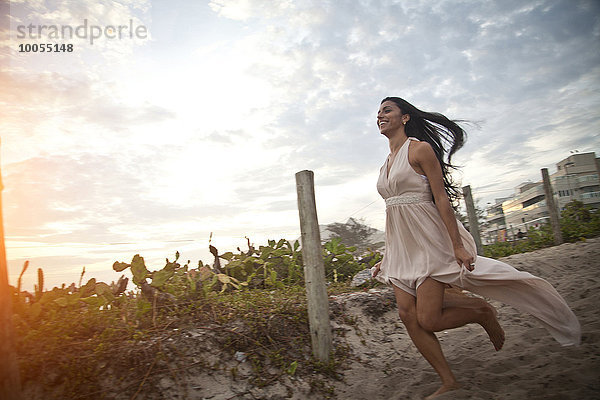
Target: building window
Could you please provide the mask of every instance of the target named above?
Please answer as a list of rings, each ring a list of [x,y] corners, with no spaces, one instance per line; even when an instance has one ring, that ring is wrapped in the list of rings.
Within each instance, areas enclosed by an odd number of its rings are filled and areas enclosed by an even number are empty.
[[[559,197],[563,197],[572,196],[574,195],[574,191],[572,190],[560,190],[558,191]]]

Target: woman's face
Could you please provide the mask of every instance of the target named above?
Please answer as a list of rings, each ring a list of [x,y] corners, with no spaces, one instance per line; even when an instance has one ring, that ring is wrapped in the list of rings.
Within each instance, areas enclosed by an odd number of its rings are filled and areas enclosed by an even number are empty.
[[[390,134],[399,130],[404,130],[404,124],[409,118],[409,114],[403,114],[398,106],[392,101],[388,100],[381,104],[377,115],[377,124],[381,134],[389,137]]]

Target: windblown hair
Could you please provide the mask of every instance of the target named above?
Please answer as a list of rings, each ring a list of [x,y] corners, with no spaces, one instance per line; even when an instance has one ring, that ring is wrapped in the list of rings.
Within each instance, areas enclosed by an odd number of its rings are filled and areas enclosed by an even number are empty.
[[[380,102],[390,101],[394,102],[400,109],[403,115],[407,114],[411,116],[405,126],[405,131],[407,135],[429,143],[433,149],[442,169],[443,178],[445,190],[452,205],[456,205],[461,197],[461,193],[457,184],[453,181],[449,170],[458,168],[451,164],[451,159],[455,152],[459,150],[463,145],[466,138],[466,133],[456,122],[449,119],[442,114],[422,111],[417,108],[403,99],[398,97],[386,97]],[[444,160],[444,156],[447,152],[447,161]]]

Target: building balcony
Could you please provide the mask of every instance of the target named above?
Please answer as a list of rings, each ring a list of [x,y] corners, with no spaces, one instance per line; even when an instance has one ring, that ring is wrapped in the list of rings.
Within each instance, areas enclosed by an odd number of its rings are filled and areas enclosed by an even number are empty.
[[[600,198],[600,191],[596,191],[594,192],[590,192],[584,193],[580,195],[582,200],[586,199],[599,198]]]

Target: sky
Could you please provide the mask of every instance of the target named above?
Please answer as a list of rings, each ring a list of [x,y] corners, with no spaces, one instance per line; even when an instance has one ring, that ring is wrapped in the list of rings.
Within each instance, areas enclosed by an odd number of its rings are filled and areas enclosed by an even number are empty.
[[[207,248],[210,240],[222,252],[246,248],[246,237],[258,246],[271,239],[300,237],[295,178],[297,171],[314,170],[319,223],[345,222],[351,216],[377,229],[384,229],[385,207],[375,188],[379,169],[389,151],[387,139],[378,132],[375,116],[382,97],[399,95],[421,109],[468,121],[466,145],[452,159],[462,170],[455,177],[470,187],[481,206],[512,193],[520,182],[541,180],[540,168],[555,171],[555,163],[574,152],[600,152],[600,3],[596,1],[450,0],[318,0],[279,1],[269,0],[156,1],[144,0],[23,0],[0,3],[2,22],[0,33],[0,124],[3,212],[10,283],[14,285],[26,259],[31,263],[23,278],[23,287],[31,289],[37,278],[36,268],[44,268],[46,288],[78,281],[85,265],[84,282],[92,276],[107,283],[120,277],[111,267],[115,261],[129,262],[135,253],[143,256],[149,269],[158,269],[179,250],[182,262],[213,262]],[[72,51],[44,52],[19,51],[32,44],[72,45]]]

